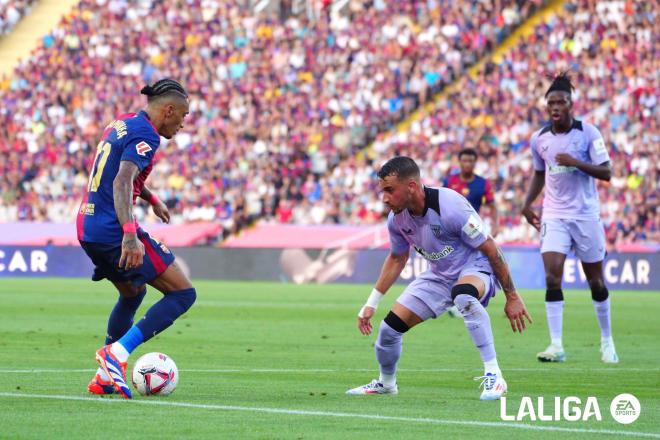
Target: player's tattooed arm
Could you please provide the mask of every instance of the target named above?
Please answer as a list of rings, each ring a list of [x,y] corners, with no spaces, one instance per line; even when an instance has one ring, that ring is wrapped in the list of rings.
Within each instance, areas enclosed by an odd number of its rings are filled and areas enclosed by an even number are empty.
[[[113,194],[115,211],[119,222],[122,226],[128,224],[133,224],[134,220],[132,209],[133,183],[139,172],[137,165],[129,161],[121,161],[118,172],[113,182]],[[125,231],[123,235],[122,244],[122,251],[119,263],[119,267],[128,270],[138,267],[143,263],[144,251],[144,246],[140,241],[135,232]]]
[[[124,160],[120,164],[118,172],[113,182],[113,189],[114,207],[120,224],[133,223],[134,220],[132,211],[133,205],[132,201],[133,191],[133,183],[139,172],[139,168],[133,162]]]
[[[507,264],[504,256],[501,250],[496,244],[492,238],[488,238],[478,249],[488,258],[492,268],[505,293],[506,298],[505,313],[510,321],[513,332],[521,332],[526,328],[525,317],[531,325],[532,321],[526,309],[525,305],[522,299],[518,294],[515,287]]]
[[[496,244],[492,238],[488,238],[479,248],[484,255],[488,258],[491,266],[502,288],[506,295],[516,294],[516,290],[505,258],[500,248]]]

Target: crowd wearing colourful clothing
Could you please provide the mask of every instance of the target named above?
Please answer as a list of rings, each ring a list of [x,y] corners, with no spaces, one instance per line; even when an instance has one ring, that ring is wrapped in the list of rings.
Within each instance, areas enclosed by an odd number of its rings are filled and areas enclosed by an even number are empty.
[[[11,32],[16,25],[21,19],[23,17],[29,13],[34,0],[0,0],[0,37]]]
[[[280,22],[277,17],[257,16],[236,2],[191,1],[182,9],[175,0],[138,2],[91,0],[82,1],[55,31],[44,37],[40,49],[17,69],[13,77],[0,84],[0,136],[2,201],[0,219],[69,221],[76,209],[100,133],[115,115],[142,107],[139,86],[165,76],[182,79],[191,95],[191,113],[182,132],[164,148],[148,184],[173,208],[174,221],[218,221],[231,233],[256,218],[281,213],[289,203],[302,202],[291,209],[295,220],[301,208],[316,203],[309,193],[315,185],[307,176],[325,174],[380,132],[388,128],[498,44],[511,29],[533,11],[539,2],[515,1],[473,2],[351,2],[351,16],[331,21],[329,11],[312,23],[303,16],[291,16]]]
[[[117,114],[138,110],[145,104],[138,92],[141,85],[166,76],[182,80],[191,95],[191,113],[182,131],[166,145],[162,145],[148,184],[172,209],[173,221],[211,221],[221,223],[226,236],[257,220],[307,224],[383,222],[383,211],[376,189],[375,170],[393,154],[409,154],[421,164],[425,182],[436,186],[456,168],[456,153],[465,146],[481,152],[477,172],[492,180],[500,213],[501,235],[505,241],[533,241],[536,237],[518,213],[532,168],[528,147],[529,136],[543,123],[544,75],[566,67],[576,71],[575,113],[598,126],[609,143],[615,173],[610,186],[600,185],[603,216],[612,242],[658,241],[657,191],[658,145],[657,107],[658,79],[657,7],[650,2],[569,1],[566,12],[537,27],[534,34],[505,55],[501,62],[488,64],[472,79],[465,69],[490,53],[513,29],[539,7],[542,1],[351,1],[349,16],[331,20],[328,8],[313,22],[303,15],[286,17],[257,15],[237,2],[191,1],[182,9],[176,0],[155,1],[85,0],[50,34],[45,36],[38,50],[7,79],[0,80],[0,221],[23,220],[73,221],[101,131]],[[446,85],[458,81],[458,86],[439,100],[430,114],[393,135],[387,131]],[[141,222],[155,219],[145,206],[135,210]]]
[[[437,186],[448,176],[458,172],[458,152],[465,147],[475,148],[480,155],[475,172],[490,179],[494,187],[500,225],[498,239],[503,242],[537,242],[538,234],[521,216],[520,210],[533,172],[529,143],[532,133],[546,123],[544,95],[551,81],[545,77],[570,68],[577,89],[573,95],[575,117],[597,125],[607,143],[613,168],[611,183],[599,182],[601,217],[606,228],[609,246],[643,243],[657,244],[660,240],[660,217],[657,213],[660,158],[660,132],[658,128],[659,58],[657,7],[641,2],[568,1],[561,15],[551,17],[499,61],[486,64],[473,79],[464,75],[452,89],[440,98],[428,115],[411,123],[407,129],[379,135],[369,150],[368,159],[351,159],[340,164],[330,176],[335,187],[349,188],[348,194],[361,194],[354,208],[334,204],[334,197],[326,205],[326,210],[332,212],[345,210],[348,215],[339,221],[380,221],[369,214],[381,212],[382,206],[375,195],[377,187],[374,177],[379,165],[395,154],[408,155],[418,159],[426,185]]]

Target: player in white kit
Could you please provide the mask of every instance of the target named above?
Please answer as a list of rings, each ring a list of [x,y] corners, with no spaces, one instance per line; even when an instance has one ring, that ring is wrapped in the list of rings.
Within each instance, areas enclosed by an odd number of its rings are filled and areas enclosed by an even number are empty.
[[[379,182],[384,204],[391,209],[388,219],[391,249],[385,261],[379,278],[369,298],[358,314],[358,328],[365,335],[371,334],[372,328],[371,320],[379,302],[404,269],[412,247],[429,262],[429,269],[406,288],[380,325],[375,349],[380,368],[380,377],[365,385],[348,390],[346,394],[397,394],[398,390],[395,373],[401,350],[403,334],[416,325],[430,318],[436,318],[454,304],[459,308],[468,331],[484,362],[484,375],[478,378],[483,384],[482,400],[498,400],[508,389],[497,362],[490,320],[485,308],[500,284],[506,295],[505,312],[514,331],[522,332],[526,326],[524,319],[531,321],[522,299],[517,293],[504,257],[492,238],[484,234],[482,220],[463,196],[448,188],[432,188],[421,186],[419,168],[413,160],[407,157],[395,157],[387,162],[378,172]]]
[[[605,255],[605,232],[601,222],[596,179],[609,181],[611,177],[610,158],[602,136],[596,126],[573,119],[571,93],[573,87],[567,73],[562,73],[555,77],[545,96],[551,123],[534,133],[531,139],[531,147],[535,171],[522,212],[525,217],[541,234],[541,250],[546,276],[546,311],[551,340],[551,344],[543,351],[537,354],[538,360],[546,362],[563,362],[566,358],[562,342],[563,298],[561,284],[565,259],[571,248],[580,260],[590,287],[593,302],[601,331],[601,360],[607,363],[617,363],[618,359],[611,333],[610,305],[609,294],[603,278],[603,262]],[[533,202],[539,195],[545,184],[542,218],[532,209]]]

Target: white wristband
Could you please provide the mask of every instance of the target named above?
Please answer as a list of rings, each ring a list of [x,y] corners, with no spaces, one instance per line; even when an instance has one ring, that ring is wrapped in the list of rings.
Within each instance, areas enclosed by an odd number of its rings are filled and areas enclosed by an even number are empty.
[[[364,313],[365,307],[370,307],[374,309],[377,309],[379,303],[384,295],[379,291],[375,288],[373,288],[371,293],[368,298],[364,306],[360,310],[358,314],[360,318],[364,317]]]

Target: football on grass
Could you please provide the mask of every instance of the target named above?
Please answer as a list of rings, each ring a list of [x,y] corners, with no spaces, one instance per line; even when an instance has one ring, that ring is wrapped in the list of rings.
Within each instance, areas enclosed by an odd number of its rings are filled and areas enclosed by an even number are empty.
[[[140,395],[169,395],[175,390],[179,379],[178,370],[174,361],[168,356],[162,353],[152,352],[141,356],[134,365],[132,376],[133,385]]]

